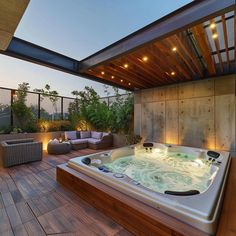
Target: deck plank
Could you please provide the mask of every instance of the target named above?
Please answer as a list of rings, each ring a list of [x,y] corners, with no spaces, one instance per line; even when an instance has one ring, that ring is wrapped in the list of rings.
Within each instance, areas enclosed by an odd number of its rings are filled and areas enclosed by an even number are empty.
[[[109,218],[104,215],[81,199],[76,195],[58,184],[56,180],[56,165],[65,163],[70,159],[79,156],[98,152],[94,150],[88,149],[81,151],[73,151],[67,155],[60,155],[56,156],[44,154],[42,161],[25,164],[8,168],[4,168],[0,167],[0,235],[17,235],[21,236],[34,235],[38,235],[77,236],[77,235],[90,236],[96,235],[105,236],[128,236],[132,235],[122,227]]]

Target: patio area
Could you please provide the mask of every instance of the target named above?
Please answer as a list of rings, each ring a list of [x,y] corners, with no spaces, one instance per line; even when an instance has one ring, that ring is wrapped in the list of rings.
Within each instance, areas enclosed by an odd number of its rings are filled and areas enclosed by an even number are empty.
[[[43,161],[36,162],[4,169],[0,168],[0,235],[58,235],[63,236],[68,235],[91,235],[128,236],[133,235],[114,221],[97,210],[69,190],[61,186],[56,180],[56,166],[60,164],[67,163],[70,158],[94,153],[97,151],[90,149],[83,149],[85,150],[73,151],[69,154],[55,156],[44,153]],[[236,205],[234,200],[236,196],[236,190],[234,187],[236,184],[236,159],[232,159],[231,170],[226,189],[226,193],[218,229],[217,236],[228,236],[235,235],[236,229]],[[173,235],[163,231],[161,235]]]
[[[147,236],[236,236],[236,49],[236,0],[215,0],[191,1],[182,7],[161,15],[141,28],[132,31],[126,36],[92,52],[92,41],[84,40],[89,54],[76,56],[67,52],[80,52],[84,47],[69,31],[77,31],[81,22],[86,26],[86,30],[99,28],[95,42],[103,41],[98,37],[101,30],[111,32],[118,27],[111,24],[107,31],[103,25],[89,27],[88,22],[74,19],[68,9],[75,10],[76,16],[80,16],[79,9],[86,9],[94,14],[86,17],[94,22],[93,16],[103,16],[101,12],[92,12],[94,7],[70,6],[66,0],[62,6],[63,12],[71,15],[62,16],[59,12],[56,5],[44,4],[38,18],[41,23],[44,18],[46,23],[52,22],[52,13],[46,21],[46,10],[51,9],[59,19],[53,24],[53,30],[46,31],[46,24],[38,35],[43,36],[55,35],[54,28],[60,25],[60,36],[53,42],[68,36],[69,41],[62,46],[55,47],[36,37],[31,40],[27,38],[31,33],[25,26],[26,33],[19,37],[16,30],[22,18],[32,11],[31,18],[37,17],[32,10],[36,1],[24,0],[0,1],[0,56],[6,56],[34,64],[48,70],[63,72],[65,85],[59,75],[56,84],[64,91],[73,84],[72,98],[67,96],[61,96],[47,84],[43,89],[33,84],[42,80],[47,81],[37,69],[32,69],[33,81],[32,86],[37,87],[31,90],[28,81],[18,84],[18,89],[9,85],[12,80],[9,72],[16,69],[18,64],[11,64],[6,74],[7,87],[0,86],[0,138],[2,149],[0,156],[4,167],[0,167],[0,235],[55,235],[64,236],[75,235],[126,236],[130,235]],[[101,97],[89,83],[103,83],[105,97]],[[60,19],[73,19],[76,25],[70,24],[67,28],[60,23]],[[77,85],[66,76],[76,76],[83,81]],[[112,16],[104,18],[106,22],[118,13],[114,11]],[[109,86],[113,87],[114,96],[110,96]],[[117,4],[106,9],[117,10]],[[39,149],[28,149],[36,143]],[[124,95],[119,94],[119,89],[127,91]],[[72,44],[72,38],[76,45],[67,51]],[[18,72],[16,80],[24,75]],[[38,28],[32,22],[30,28]],[[139,10],[139,19],[144,18]],[[78,86],[85,85],[84,91]],[[125,25],[130,25],[129,17]]]
[[[122,227],[109,218],[104,215],[74,194],[56,182],[56,166],[60,164],[65,163],[71,158],[78,156],[90,154],[97,151],[88,149],[78,151],[73,151],[67,155],[60,155],[56,156],[44,154],[43,161],[17,166],[5,169],[3,168],[0,169],[0,235],[92,235],[127,236],[131,234]]]

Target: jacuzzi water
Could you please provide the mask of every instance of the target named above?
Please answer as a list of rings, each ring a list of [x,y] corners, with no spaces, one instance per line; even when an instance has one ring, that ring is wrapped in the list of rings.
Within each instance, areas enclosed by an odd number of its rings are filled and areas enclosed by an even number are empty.
[[[219,151],[219,157],[216,159],[208,155],[209,150],[172,145],[154,143],[154,148],[146,148],[141,145],[134,146],[130,146],[109,151],[71,159],[68,163],[68,166],[89,176],[125,194],[178,219],[208,234],[213,235],[216,230],[226,181],[230,163],[230,157],[228,152],[223,151]],[[187,195],[185,193],[193,190],[199,194]],[[86,157],[90,162],[84,163]],[[181,192],[185,194],[177,195]]]
[[[208,162],[203,162],[202,160],[198,160],[192,155],[187,155],[189,154],[175,152],[171,153],[150,153],[145,151],[139,154],[122,157],[117,159],[110,163],[104,164],[111,172],[124,174],[141,184],[143,186],[157,192],[163,193],[167,190],[176,191],[180,191],[197,190],[200,192],[204,191],[209,187],[217,169],[217,166],[212,174],[212,169]]]

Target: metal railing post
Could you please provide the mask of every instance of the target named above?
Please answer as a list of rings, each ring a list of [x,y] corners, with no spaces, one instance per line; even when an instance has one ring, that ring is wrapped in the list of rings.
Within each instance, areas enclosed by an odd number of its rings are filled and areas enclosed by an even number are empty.
[[[14,100],[15,90],[11,90],[11,102],[10,117],[10,125],[13,126],[13,114],[12,107]]]
[[[38,119],[42,118],[41,117],[40,111],[41,109],[41,101],[40,92],[38,95]]]
[[[63,114],[63,97],[61,97],[61,120],[63,120],[64,119]]]

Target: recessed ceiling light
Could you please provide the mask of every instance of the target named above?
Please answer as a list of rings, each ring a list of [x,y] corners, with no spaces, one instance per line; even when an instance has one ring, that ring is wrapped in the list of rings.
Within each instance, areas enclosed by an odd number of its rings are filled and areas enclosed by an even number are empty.
[[[210,26],[211,29],[215,29],[216,25],[215,23],[211,23]]]
[[[103,75],[106,73],[103,71],[100,73]]]
[[[218,36],[217,32],[216,34],[215,32],[212,36],[213,39],[216,39]]]
[[[171,75],[174,76],[175,74],[174,70],[173,72],[172,70]]]
[[[148,57],[146,56],[145,56],[141,59],[146,62],[147,60],[148,62]]]
[[[123,80],[123,79],[121,79],[120,81],[122,84]]]
[[[174,52],[178,51],[177,50],[177,47],[173,47],[172,50]]]
[[[127,68],[128,68],[128,64],[124,64],[124,67]]]
[[[112,75],[111,78],[112,79],[114,79],[116,77]]]

